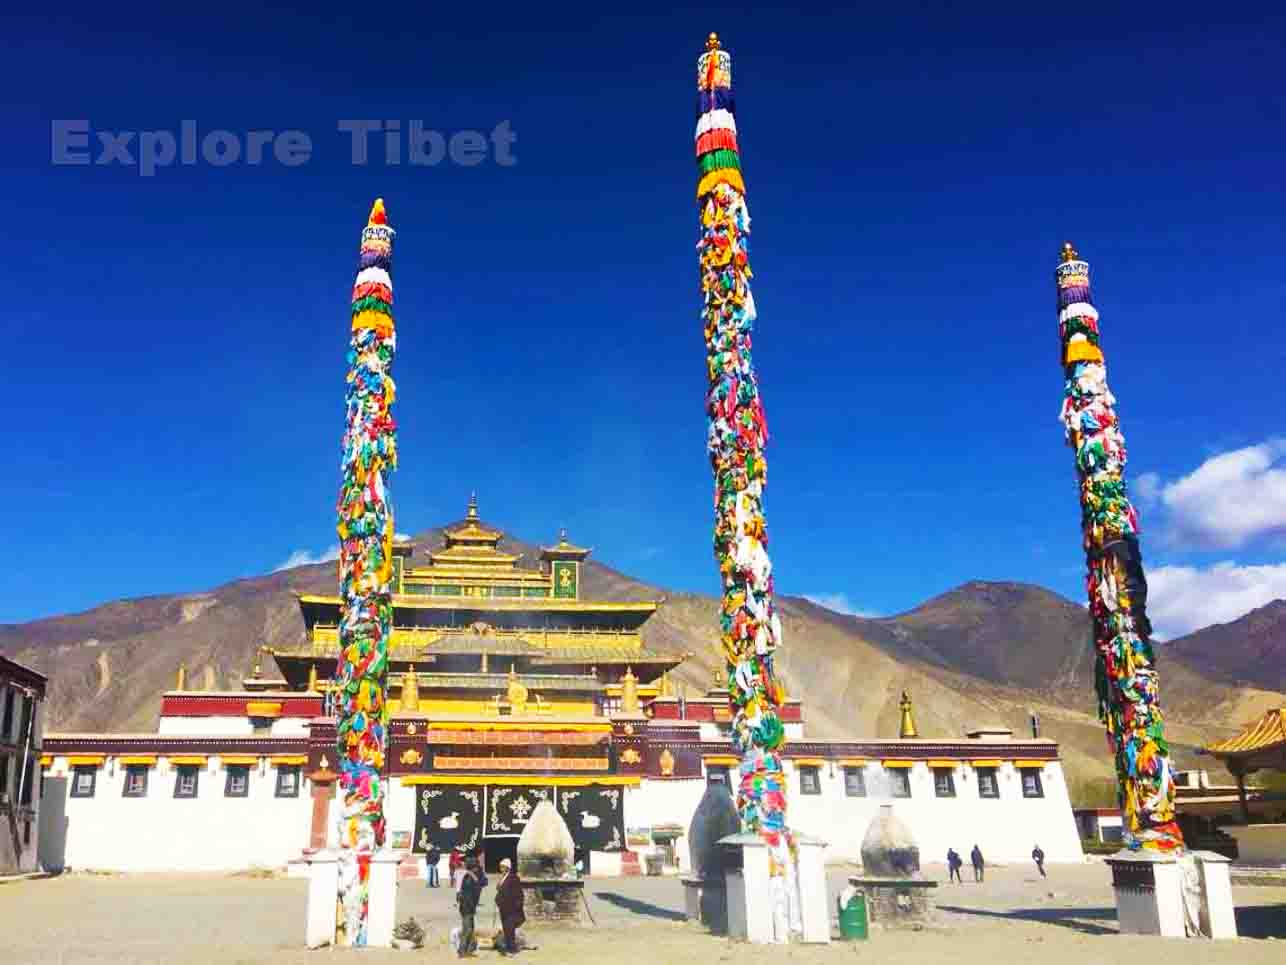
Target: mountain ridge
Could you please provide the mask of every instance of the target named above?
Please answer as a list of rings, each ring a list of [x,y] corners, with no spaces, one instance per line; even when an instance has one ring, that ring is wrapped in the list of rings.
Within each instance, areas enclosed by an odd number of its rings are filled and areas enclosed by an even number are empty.
[[[1026,734],[1031,713],[1040,715],[1043,735],[1059,740],[1072,779],[1106,776],[1111,767],[1095,712],[1088,617],[1084,608],[1042,587],[1013,581],[969,581],[896,616],[871,618],[837,613],[800,596],[778,595],[785,640],[777,662],[790,694],[803,698],[807,733],[820,738],[896,735],[900,691],[912,692],[920,732],[926,736],[957,736],[972,726],[1002,724]],[[154,594],[19,624],[0,625],[0,651],[51,675],[47,731],[151,730],[155,726],[160,692],[171,687],[180,661],[187,666],[189,686],[218,689],[238,686],[258,647],[304,642],[304,629],[296,594],[336,592],[336,564],[328,561],[242,578],[196,593]],[[1275,687],[1266,675],[1246,676],[1255,662],[1229,643],[1240,631],[1235,620],[1159,647],[1161,689],[1180,766],[1193,765],[1191,747],[1232,732],[1271,706],[1286,704],[1286,681]],[[590,600],[656,599],[665,601],[644,627],[645,644],[662,652],[694,654],[674,675],[684,689],[705,691],[715,666],[717,600],[709,595],[664,590],[591,558],[582,574],[582,595]],[[1277,606],[1253,611],[1256,647],[1266,639],[1276,647]],[[413,565],[423,564],[428,548],[439,546],[447,524],[415,535]],[[533,559],[537,545],[506,536],[504,548]],[[1222,650],[1213,654],[1201,650],[1200,635],[1217,629]]]

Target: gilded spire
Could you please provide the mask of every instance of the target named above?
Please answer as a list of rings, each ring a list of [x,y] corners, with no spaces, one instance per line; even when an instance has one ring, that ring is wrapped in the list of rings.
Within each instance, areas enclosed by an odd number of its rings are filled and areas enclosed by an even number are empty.
[[[904,690],[901,696],[900,705],[901,716],[899,730],[899,738],[904,739],[919,738],[912,712],[912,701],[908,692]]]
[[[621,708],[624,713],[638,713],[640,708],[637,686],[637,679],[632,671],[632,667],[627,665],[626,672],[622,679],[622,687]]]
[[[478,503],[476,491],[471,493],[467,509],[466,519],[475,522],[479,519],[478,507]]]
[[[186,668],[184,663],[180,662],[177,668],[175,690],[182,691],[186,689]]]
[[[1062,247],[1061,254],[1061,262],[1065,263],[1078,260],[1079,256],[1078,253],[1070,241],[1065,241]]]
[[[317,669],[315,664],[310,664],[307,691],[311,693],[318,693],[318,682]]]
[[[711,51],[719,50],[721,45],[717,32],[711,32],[708,36],[706,42],[706,50]]]
[[[404,675],[403,680],[400,705],[401,711],[415,711],[419,710],[418,680],[413,662]]]

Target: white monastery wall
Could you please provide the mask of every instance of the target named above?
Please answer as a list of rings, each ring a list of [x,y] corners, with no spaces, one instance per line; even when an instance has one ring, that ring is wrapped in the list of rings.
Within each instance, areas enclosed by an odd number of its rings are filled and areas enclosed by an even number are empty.
[[[963,762],[954,768],[955,797],[936,797],[933,771],[922,761],[910,769],[911,798],[850,797],[845,794],[843,767],[819,767],[820,795],[801,794],[798,767],[786,762],[790,827],[828,841],[827,861],[859,861],[862,837],[883,803],[892,803],[895,813],[908,824],[919,845],[922,863],[944,863],[948,847],[953,847],[965,858],[976,843],[989,863],[1028,863],[1033,845],[1039,843],[1049,863],[1084,861],[1060,763],[1050,761],[1040,768],[1044,797],[1024,798],[1019,770],[1007,761],[997,769],[999,798],[980,798],[973,768]],[[649,827],[663,823],[677,823],[686,830],[705,788],[705,779],[646,781],[626,795],[626,827]],[[867,790],[883,785],[882,765],[872,762],[865,765]],[[689,870],[686,836],[675,843],[682,870]]]
[[[98,769],[93,797],[71,797],[71,771],[65,758],[56,758],[46,777],[45,800],[48,819],[42,823],[41,858],[50,868],[93,869],[123,871],[217,871],[261,867],[282,867],[308,844],[312,801],[310,783],[301,777],[298,797],[276,797],[277,767],[264,759],[249,769],[248,795],[244,797],[225,796],[226,772],[215,755],[200,767],[196,798],[175,798],[175,770],[162,755],[149,771],[146,797],[123,796],[126,768],[110,757]]]
[[[248,717],[222,716],[164,716],[159,719],[157,734],[188,737],[205,736],[253,737],[253,724]]]

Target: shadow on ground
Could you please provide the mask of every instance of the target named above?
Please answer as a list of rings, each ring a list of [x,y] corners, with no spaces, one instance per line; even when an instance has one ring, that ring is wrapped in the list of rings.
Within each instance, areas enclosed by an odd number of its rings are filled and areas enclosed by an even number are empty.
[[[1003,912],[938,904],[937,910],[957,914],[1007,920],[1017,920],[1056,925],[1090,935],[1116,934],[1120,931],[1115,925],[1117,914],[1115,908],[1072,908],[1018,909]],[[1094,924],[1098,921],[1109,921],[1113,923],[1112,927]]]
[[[1238,933],[1240,937],[1264,939],[1269,938],[1279,939],[1286,938],[1286,905],[1264,905],[1258,906],[1240,907],[1236,909],[1236,917]]]
[[[613,892],[600,891],[595,893],[594,897],[634,914],[674,921],[686,921],[686,915],[682,912],[666,908],[644,901],[632,898]]]

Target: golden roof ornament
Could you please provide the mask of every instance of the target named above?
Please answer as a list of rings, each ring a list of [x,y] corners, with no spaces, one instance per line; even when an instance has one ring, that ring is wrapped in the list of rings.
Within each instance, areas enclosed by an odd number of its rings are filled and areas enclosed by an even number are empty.
[[[904,739],[919,738],[912,712],[912,701],[908,692],[904,690],[899,704],[901,715],[899,730],[899,738]]]
[[[256,649],[251,674],[251,678],[256,679],[261,676],[261,658],[264,647],[260,647]]]
[[[175,690],[182,691],[186,689],[186,668],[184,663],[180,662],[177,668]]]
[[[311,693],[318,693],[318,678],[316,664],[310,664],[307,691]]]
[[[717,32],[711,32],[708,36],[706,42],[706,50],[711,51],[720,50],[720,41]]]
[[[471,494],[467,509],[466,520],[477,522],[479,518],[477,495],[475,490]]]
[[[1062,247],[1061,254],[1061,262],[1066,263],[1078,260],[1080,256],[1070,241],[1065,241]]]
[[[622,679],[622,687],[621,708],[624,713],[639,713],[639,699],[637,687],[637,679],[632,671],[632,667],[627,665],[626,672]]]
[[[419,711],[418,679],[412,662],[404,676],[401,694],[400,707],[401,711]]]

